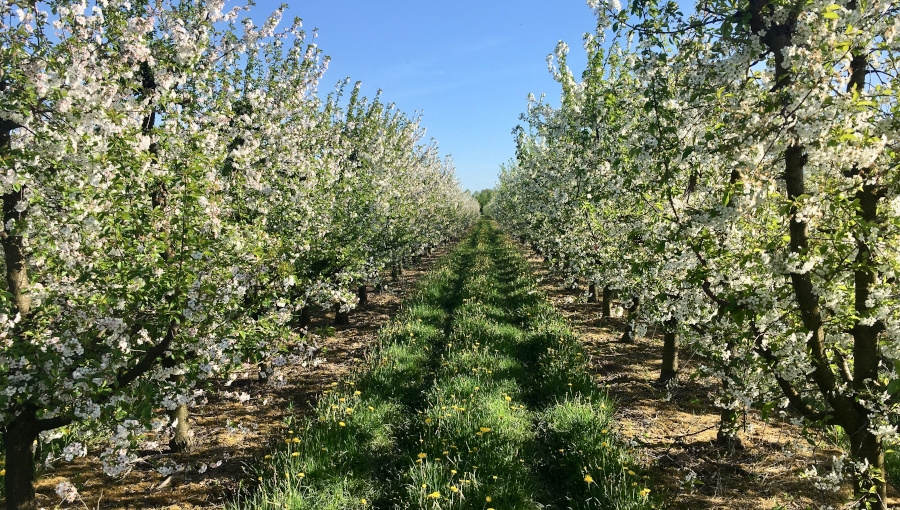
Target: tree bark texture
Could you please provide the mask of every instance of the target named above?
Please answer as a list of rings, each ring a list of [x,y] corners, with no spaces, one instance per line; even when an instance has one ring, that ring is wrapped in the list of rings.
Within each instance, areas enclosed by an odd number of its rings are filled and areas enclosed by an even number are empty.
[[[679,369],[679,358],[677,338],[677,320],[671,319],[665,323],[664,339],[662,357],[662,364],[659,382],[661,384],[667,383],[676,377]]]

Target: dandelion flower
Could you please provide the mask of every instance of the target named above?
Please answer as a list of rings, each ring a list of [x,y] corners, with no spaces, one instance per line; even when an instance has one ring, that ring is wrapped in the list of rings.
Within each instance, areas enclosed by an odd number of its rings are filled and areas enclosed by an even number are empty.
[[[648,488],[645,488],[640,491],[640,496],[645,497],[652,491]]]
[[[420,459],[425,459],[427,456],[427,454],[423,452],[416,455]]]
[[[481,427],[480,430],[483,433],[487,433],[491,431],[491,428],[487,427]]]
[[[435,492],[428,494],[428,496],[427,497],[431,499],[438,499],[442,496],[441,495],[439,491],[435,491]]]
[[[594,483],[594,480],[590,474],[589,474],[584,477],[584,481],[588,483],[588,484],[593,483]]]
[[[338,423],[340,427],[345,427],[346,425],[346,423],[342,421]]]

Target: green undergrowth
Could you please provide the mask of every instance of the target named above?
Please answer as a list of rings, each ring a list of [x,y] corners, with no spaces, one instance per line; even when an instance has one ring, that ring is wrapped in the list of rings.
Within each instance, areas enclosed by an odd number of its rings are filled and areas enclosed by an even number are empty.
[[[592,384],[580,346],[566,324],[537,288],[526,261],[489,222],[482,221],[468,238],[430,272],[396,318],[381,331],[364,367],[322,395],[314,418],[286,425],[282,445],[255,468],[256,488],[233,503],[234,509],[528,509],[658,509],[660,502],[611,425],[612,407],[609,398]]]

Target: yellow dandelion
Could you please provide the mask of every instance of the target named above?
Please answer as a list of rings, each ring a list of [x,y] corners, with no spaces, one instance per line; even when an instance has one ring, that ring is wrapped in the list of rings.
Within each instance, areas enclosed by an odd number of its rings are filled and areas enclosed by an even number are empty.
[[[648,488],[645,488],[640,491],[640,496],[644,497],[648,497],[646,496],[652,491]]]
[[[430,499],[438,499],[442,496],[441,495],[439,491],[435,491],[435,492],[428,494],[427,498],[428,497]]]
[[[485,502],[492,502],[492,500],[491,496],[486,496],[485,500],[487,501]]]
[[[636,473],[634,471],[629,469],[627,472],[629,475],[634,476]]]
[[[456,486],[451,486],[450,488],[451,492],[452,492],[456,493],[460,491],[459,490]]]
[[[338,423],[340,427],[345,427],[346,425],[346,423],[342,421]]]
[[[294,452],[290,455],[293,457],[298,457],[300,455],[299,452]]]
[[[451,470],[451,474],[455,475],[456,473],[457,475],[457,470],[453,469]]]
[[[360,503],[364,505],[367,504],[367,500],[364,498],[363,497],[360,501]]]
[[[302,441],[298,438],[296,437],[292,439],[292,442],[295,443],[299,443]]]
[[[417,456],[420,459],[425,459],[427,456],[427,454],[423,452],[422,453],[418,453]]]
[[[348,413],[353,413],[353,408],[348,407],[345,411]]]
[[[264,458],[265,459],[267,460],[272,458],[272,456],[270,455],[265,455]]]
[[[594,480],[590,474],[589,474],[584,477],[584,481],[588,483],[588,484],[593,483],[594,483]]]
[[[357,396],[361,395],[361,391],[357,390],[354,393],[355,396]]]
[[[427,418],[423,421],[427,424],[429,424],[433,421],[432,420],[431,418]]]
[[[299,472],[301,473],[298,473],[297,477],[299,478],[303,478],[305,477],[305,473],[303,472]]]
[[[479,431],[480,430],[483,433],[487,433],[491,431],[492,429],[488,427],[480,427]]]

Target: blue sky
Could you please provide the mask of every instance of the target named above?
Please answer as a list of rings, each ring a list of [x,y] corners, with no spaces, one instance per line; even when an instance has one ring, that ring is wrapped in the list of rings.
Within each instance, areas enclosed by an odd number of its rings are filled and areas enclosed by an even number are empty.
[[[501,164],[513,157],[516,149],[511,132],[526,108],[528,93],[546,93],[549,101],[558,105],[559,89],[546,68],[546,57],[561,39],[572,47],[569,62],[577,76],[585,65],[582,34],[595,31],[596,19],[584,0],[465,0],[443,1],[322,0],[289,2],[284,22],[298,15],[308,33],[318,27],[317,44],[333,59],[320,87],[322,94],[331,91],[335,83],[349,76],[352,82],[363,81],[363,94],[371,96],[382,88],[384,102],[392,102],[409,115],[420,111],[428,138],[436,139],[443,154],[452,154],[462,186],[473,191],[493,187]],[[259,20],[279,6],[280,2],[258,1],[252,16]]]

